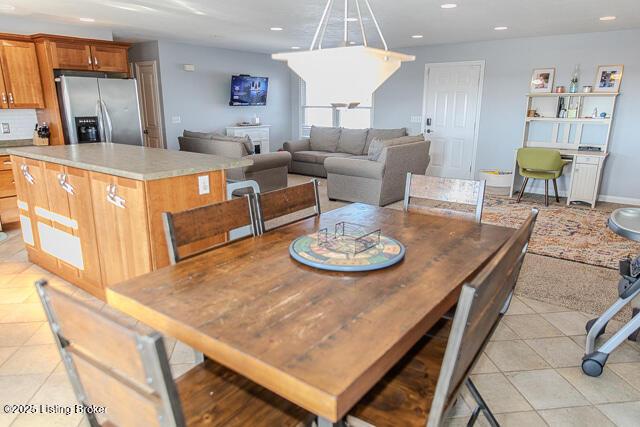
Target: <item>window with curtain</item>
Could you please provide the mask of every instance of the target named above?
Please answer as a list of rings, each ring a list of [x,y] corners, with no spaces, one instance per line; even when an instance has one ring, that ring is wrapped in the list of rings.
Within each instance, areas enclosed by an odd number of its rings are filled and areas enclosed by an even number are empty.
[[[343,127],[356,129],[372,127],[373,104],[372,96],[363,102],[357,107],[353,109],[335,109],[330,105],[328,100],[324,97],[322,87],[314,87],[314,85],[309,85],[300,79],[301,109],[301,113],[302,125],[300,131],[301,137],[309,137],[311,125],[324,126]]]

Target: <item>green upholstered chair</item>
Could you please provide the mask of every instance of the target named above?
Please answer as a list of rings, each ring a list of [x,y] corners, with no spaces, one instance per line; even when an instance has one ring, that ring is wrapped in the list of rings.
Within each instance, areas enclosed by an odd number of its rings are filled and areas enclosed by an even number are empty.
[[[517,160],[520,175],[525,178],[516,202],[520,202],[529,179],[541,179],[545,180],[545,206],[548,206],[548,188],[549,180],[553,181],[555,196],[557,202],[559,202],[557,183],[557,179],[562,175],[564,166],[571,162],[562,159],[559,151],[545,148],[520,148],[517,153]]]

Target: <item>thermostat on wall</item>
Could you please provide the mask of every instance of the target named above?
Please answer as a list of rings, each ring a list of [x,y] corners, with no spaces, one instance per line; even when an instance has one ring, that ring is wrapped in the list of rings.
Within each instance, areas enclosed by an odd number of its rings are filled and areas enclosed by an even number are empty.
[[[193,64],[183,64],[183,67],[184,71],[190,72],[194,72],[195,70],[195,65]]]

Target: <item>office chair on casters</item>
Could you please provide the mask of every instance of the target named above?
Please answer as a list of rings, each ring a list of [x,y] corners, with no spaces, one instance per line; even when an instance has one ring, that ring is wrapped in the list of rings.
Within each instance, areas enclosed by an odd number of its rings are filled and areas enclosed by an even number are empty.
[[[586,352],[582,362],[582,371],[589,376],[597,377],[601,375],[610,353],[623,343],[627,339],[640,343],[640,255],[634,258],[628,258],[620,261],[620,272],[621,278],[618,285],[619,299],[598,318],[589,320],[586,325],[587,334],[586,345]],[[640,208],[621,208],[612,213],[608,222],[609,228],[617,234],[623,237],[640,242]],[[595,346],[596,339],[603,334],[608,323],[617,313],[629,303],[635,303],[632,319],[628,322],[600,347],[596,351]]]

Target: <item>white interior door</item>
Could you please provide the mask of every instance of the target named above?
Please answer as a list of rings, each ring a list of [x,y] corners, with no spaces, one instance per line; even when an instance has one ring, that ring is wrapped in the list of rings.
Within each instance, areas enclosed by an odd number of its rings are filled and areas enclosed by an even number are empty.
[[[473,178],[473,165],[474,161],[476,129],[478,118],[478,100],[480,95],[481,73],[481,64],[451,63],[453,64],[430,64],[426,66],[425,81],[423,129],[427,139],[431,140],[431,146],[430,150],[431,160],[427,171],[429,175],[453,178],[468,179]]]

